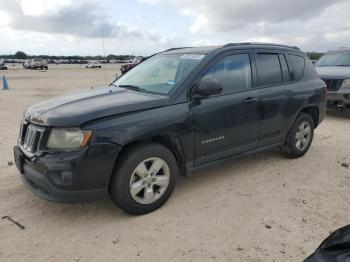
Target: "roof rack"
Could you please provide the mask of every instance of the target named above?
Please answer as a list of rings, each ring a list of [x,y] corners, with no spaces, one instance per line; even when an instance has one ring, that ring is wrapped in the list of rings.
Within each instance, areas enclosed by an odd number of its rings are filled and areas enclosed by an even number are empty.
[[[258,43],[246,42],[244,43],[230,43],[223,46],[223,48],[228,47],[240,46],[245,45],[264,45],[280,47],[290,48],[298,50],[301,50],[296,46],[284,45],[280,44],[268,43]]]
[[[189,48],[193,48],[191,47],[179,47],[177,48],[171,48],[164,51],[162,52],[165,52],[177,50]]]
[[[159,54],[170,51],[179,50],[179,49],[192,48],[190,47],[180,47],[178,48],[171,48],[160,52],[154,53],[149,56],[148,57],[147,59],[152,57],[158,54]]]

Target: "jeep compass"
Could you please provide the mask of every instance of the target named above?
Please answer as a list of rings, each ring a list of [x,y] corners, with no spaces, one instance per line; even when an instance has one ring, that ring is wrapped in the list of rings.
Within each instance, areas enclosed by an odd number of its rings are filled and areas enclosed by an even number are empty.
[[[98,87],[86,92],[55,98],[29,107],[25,112],[20,127],[18,142],[14,148],[15,160],[23,181],[27,188],[44,199],[61,202],[91,201],[108,197],[122,209],[130,214],[144,214],[161,207],[169,198],[174,188],[178,176],[190,175],[193,170],[239,156],[279,147],[285,155],[291,158],[301,157],[307,152],[313,140],[314,130],[324,118],[326,102],[326,88],[307,56],[297,48],[284,45],[243,43],[220,46],[187,48],[174,48],[154,55],[107,86]]]

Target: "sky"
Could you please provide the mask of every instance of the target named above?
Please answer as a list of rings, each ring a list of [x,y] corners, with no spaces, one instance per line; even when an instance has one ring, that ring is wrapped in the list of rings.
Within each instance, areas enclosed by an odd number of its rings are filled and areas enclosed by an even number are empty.
[[[318,51],[322,52],[343,47],[350,47],[350,0],[205,0],[0,0],[0,54],[12,54],[19,50],[36,55],[42,54],[51,55],[97,55],[120,54],[147,55],[173,47],[188,46],[218,45],[235,42],[260,42],[279,43],[299,46],[303,51]]]

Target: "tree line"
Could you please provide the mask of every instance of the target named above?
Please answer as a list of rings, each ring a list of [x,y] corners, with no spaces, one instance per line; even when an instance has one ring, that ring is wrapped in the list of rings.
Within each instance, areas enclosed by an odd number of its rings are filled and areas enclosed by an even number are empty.
[[[15,54],[11,55],[0,55],[0,58],[5,59],[23,59],[42,58],[48,60],[59,60],[63,59],[72,60],[121,60],[119,61],[132,59],[135,57],[132,55],[119,55],[109,54],[108,56],[104,57],[99,55],[97,56],[81,56],[77,55],[71,56],[61,56],[39,55],[29,55],[22,51],[17,51]],[[307,52],[307,54],[311,60],[318,60],[323,54],[324,53],[314,52]]]
[[[0,55],[0,59],[21,59],[26,60],[24,59],[41,58],[47,60],[129,60],[134,58],[134,56],[132,55],[118,55],[110,54],[105,57],[100,55],[94,56],[81,56],[77,55],[69,56],[65,56],[59,55],[61,56],[53,55],[29,55],[22,51],[18,51],[14,54],[10,55]]]

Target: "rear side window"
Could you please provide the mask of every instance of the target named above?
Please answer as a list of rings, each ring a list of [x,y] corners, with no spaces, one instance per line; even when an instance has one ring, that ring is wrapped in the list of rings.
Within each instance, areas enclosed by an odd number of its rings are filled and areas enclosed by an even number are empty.
[[[305,60],[303,57],[295,55],[290,55],[290,58],[292,63],[294,75],[294,79],[291,80],[299,81],[302,77],[304,72],[305,64]]]
[[[259,86],[266,86],[280,84],[283,82],[281,67],[278,54],[269,54],[259,53],[257,56],[257,62],[258,78]]]
[[[240,91],[252,88],[252,81],[251,66],[249,54],[237,54],[228,56],[220,60],[212,66],[209,69],[202,78],[202,80],[209,79],[213,79],[217,80],[222,84],[223,88],[222,94]]]

